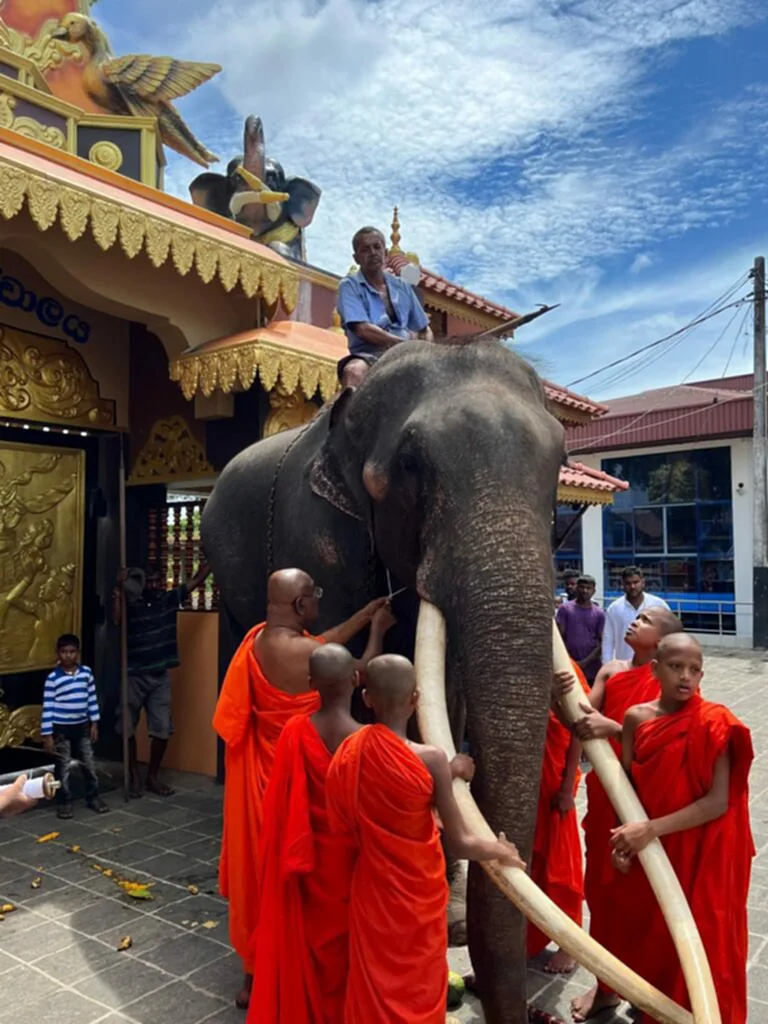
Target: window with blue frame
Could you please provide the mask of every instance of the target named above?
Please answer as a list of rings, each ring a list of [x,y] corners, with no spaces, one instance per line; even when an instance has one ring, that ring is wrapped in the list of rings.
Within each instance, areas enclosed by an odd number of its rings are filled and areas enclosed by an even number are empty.
[[[620,573],[625,565],[636,564],[644,569],[648,591],[665,597],[673,608],[684,615],[688,628],[697,628],[697,617],[732,615],[734,587],[733,536],[730,447],[604,459],[602,470],[631,484],[629,491],[616,493],[614,504],[604,509],[604,565],[606,594],[613,597],[621,592]]]
[[[558,505],[556,510],[554,526],[554,537],[556,542],[559,538],[565,537],[565,539],[555,552],[554,556],[556,577],[556,588],[558,593],[564,589],[563,574],[566,570],[572,569],[581,573],[583,565],[582,546],[582,524],[580,510],[568,505]]]

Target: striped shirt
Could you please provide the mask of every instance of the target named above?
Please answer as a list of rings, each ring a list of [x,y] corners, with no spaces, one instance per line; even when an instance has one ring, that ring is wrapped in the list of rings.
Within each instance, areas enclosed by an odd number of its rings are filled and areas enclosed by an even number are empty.
[[[128,671],[130,675],[159,674],[179,665],[177,642],[177,615],[190,592],[185,584],[168,591],[158,591],[146,590],[139,601],[128,604]]]
[[[61,666],[57,666],[46,679],[43,697],[43,708],[41,720],[41,735],[51,735],[56,726],[68,726],[99,721],[100,717],[99,707],[93,674],[87,666],[77,666],[74,673],[66,672]]]

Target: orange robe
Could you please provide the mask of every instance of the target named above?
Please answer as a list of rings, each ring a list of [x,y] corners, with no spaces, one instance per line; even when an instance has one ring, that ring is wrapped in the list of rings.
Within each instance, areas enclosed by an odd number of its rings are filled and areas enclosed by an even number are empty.
[[[343,742],[333,760],[327,779],[327,799],[332,828],[356,836],[359,853],[353,876],[350,906],[350,961],[344,1024],[444,1024],[447,986],[447,913],[448,893],[444,856],[433,813],[434,782],[427,768],[406,743],[384,726],[366,726]]]
[[[582,905],[584,897],[582,856],[576,808],[563,815],[552,804],[561,787],[572,734],[550,710],[546,737],[540,789],[540,793],[530,872],[532,880],[578,925],[582,925]],[[550,942],[549,937],[529,923],[527,933],[527,956],[533,957],[541,953]],[[581,669],[572,661],[572,667],[585,692],[590,691]],[[573,790],[575,796],[580,780],[580,772],[576,771]]]
[[[266,624],[260,624],[248,633],[232,659],[222,686],[213,720],[214,729],[225,743],[225,772],[224,820],[219,873],[219,890],[229,901],[230,939],[248,974],[253,971],[252,942],[258,914],[258,852],[262,826],[263,799],[280,734],[288,719],[299,713],[312,713],[319,708],[319,696],[315,691],[294,695],[274,688],[264,676],[252,650],[254,639]]]
[[[330,833],[326,805],[326,778],[332,757],[307,714],[290,719],[279,740],[264,803],[264,817],[260,858],[260,908],[254,948],[254,961],[257,966],[257,996],[252,1000],[247,1024],[339,1024],[343,1020],[348,968],[348,924],[349,892],[356,851],[353,838]]]
[[[611,888],[615,883],[618,875],[611,863],[610,831],[620,823],[611,803],[596,773],[592,770],[587,776],[587,813],[583,821],[586,861],[584,881],[585,895],[590,912],[590,934],[613,953],[621,937],[615,932],[621,932],[623,925],[617,918],[613,904]],[[617,722],[622,723],[627,710],[635,705],[656,699],[659,695],[659,685],[649,664],[614,674],[606,683],[603,714]],[[617,757],[621,758],[621,742],[609,739]]]
[[[727,751],[730,757],[729,808],[723,816],[704,825],[662,837],[662,842],[687,898],[707,953],[718,997],[723,1024],[744,1024],[747,1020],[747,900],[754,847],[748,810],[748,776],[753,756],[749,730],[725,707],[703,700],[698,694],[678,713],[643,722],[636,730],[632,777],[638,795],[651,819],[667,816],[701,799],[712,787],[715,761]],[[634,860],[615,911],[623,919],[627,942],[620,954],[627,964],[681,1005],[690,1007],[680,962],[665,922],[641,865]]]

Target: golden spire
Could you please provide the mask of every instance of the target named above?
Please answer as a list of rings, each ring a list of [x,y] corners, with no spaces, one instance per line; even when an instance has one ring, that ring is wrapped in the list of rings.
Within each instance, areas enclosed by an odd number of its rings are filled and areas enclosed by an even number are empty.
[[[398,214],[398,207],[395,205],[393,212],[393,218],[391,230],[391,242],[390,253],[399,253],[402,251],[400,247],[401,236],[400,231],[400,224]]]
[[[338,309],[334,307],[330,329],[334,333],[344,334],[345,333],[342,326],[341,319]]]

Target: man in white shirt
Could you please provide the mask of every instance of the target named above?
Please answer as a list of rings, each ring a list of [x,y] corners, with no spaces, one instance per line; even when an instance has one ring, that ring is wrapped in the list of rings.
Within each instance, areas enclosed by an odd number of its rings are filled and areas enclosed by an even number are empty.
[[[667,603],[659,597],[645,592],[645,579],[641,569],[633,565],[622,570],[621,576],[624,596],[617,599],[607,608],[606,612],[602,643],[602,661],[603,665],[613,660],[632,660],[633,652],[624,639],[627,629],[642,610],[657,606],[668,608]]]

